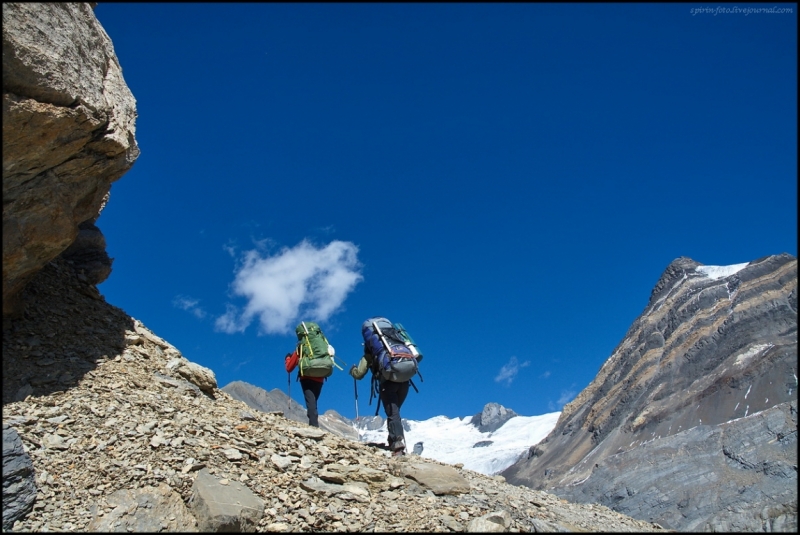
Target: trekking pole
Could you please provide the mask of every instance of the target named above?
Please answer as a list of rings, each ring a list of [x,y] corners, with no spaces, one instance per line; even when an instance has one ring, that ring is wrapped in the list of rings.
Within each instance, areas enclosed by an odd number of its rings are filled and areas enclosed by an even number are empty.
[[[354,383],[355,401],[356,417],[356,421],[357,423],[359,418],[358,407],[358,401],[357,382],[354,376],[353,379]]]
[[[291,372],[287,372],[287,388],[288,392],[287,409],[287,414],[288,416],[291,406]]]

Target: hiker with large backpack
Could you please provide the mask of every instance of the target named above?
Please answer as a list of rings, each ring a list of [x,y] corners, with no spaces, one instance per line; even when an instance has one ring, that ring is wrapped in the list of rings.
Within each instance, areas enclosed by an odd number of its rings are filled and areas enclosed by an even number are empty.
[[[404,455],[406,449],[400,410],[407,396],[410,385],[416,388],[410,378],[419,373],[418,363],[423,359],[412,339],[400,324],[394,324],[384,317],[373,317],[362,323],[362,336],[364,340],[364,353],[358,365],[351,366],[349,374],[359,381],[368,371],[372,371],[372,381],[371,396],[377,392],[386,412],[388,432],[388,446],[395,456]],[[376,416],[379,409],[380,403],[376,409]]]
[[[297,379],[300,381],[306,405],[309,425],[319,427],[318,418],[318,402],[323,384],[327,377],[333,373],[333,366],[337,366],[333,360],[335,352],[333,346],[329,344],[318,324],[313,322],[301,322],[296,328],[298,343],[294,352],[285,356],[285,368],[288,374],[299,366]]]

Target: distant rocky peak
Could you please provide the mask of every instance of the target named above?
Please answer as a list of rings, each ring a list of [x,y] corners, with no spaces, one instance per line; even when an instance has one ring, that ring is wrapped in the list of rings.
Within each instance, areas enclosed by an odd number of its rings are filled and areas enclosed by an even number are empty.
[[[491,402],[486,404],[481,412],[473,416],[471,423],[477,427],[479,431],[484,433],[488,432],[492,432],[498,429],[510,419],[518,415],[513,410],[508,409],[497,403]]]

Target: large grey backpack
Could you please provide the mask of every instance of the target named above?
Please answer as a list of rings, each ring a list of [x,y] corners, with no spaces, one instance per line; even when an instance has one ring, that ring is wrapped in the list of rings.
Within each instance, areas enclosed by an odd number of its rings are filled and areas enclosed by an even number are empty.
[[[362,335],[364,339],[366,350],[374,357],[373,366],[373,372],[380,375],[385,381],[402,382],[409,380],[419,372],[418,363],[422,358],[413,341],[401,325],[392,323],[388,319],[381,317],[375,317],[369,319],[362,324]]]

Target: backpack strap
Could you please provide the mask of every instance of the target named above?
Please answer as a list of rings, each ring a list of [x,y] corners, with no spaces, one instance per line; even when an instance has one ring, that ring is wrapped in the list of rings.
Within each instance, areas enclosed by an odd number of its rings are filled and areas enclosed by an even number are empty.
[[[372,377],[371,391],[370,404],[373,394],[376,398],[376,409],[375,416],[378,416],[380,407],[380,383],[377,374],[373,374]]]
[[[416,393],[420,393],[419,392],[417,388],[414,384],[412,380],[410,378],[409,381],[410,384],[414,389]]]
[[[305,333],[305,339],[300,343],[299,362],[300,370],[298,373],[298,379],[299,381],[299,376],[303,374],[303,341],[308,347],[308,352],[309,358],[313,358],[313,351],[310,344],[309,333],[307,327],[305,326],[305,322],[301,322]]]
[[[375,393],[375,381],[376,379],[374,371],[371,376],[370,383],[370,394],[369,403],[371,406],[371,403]]]

